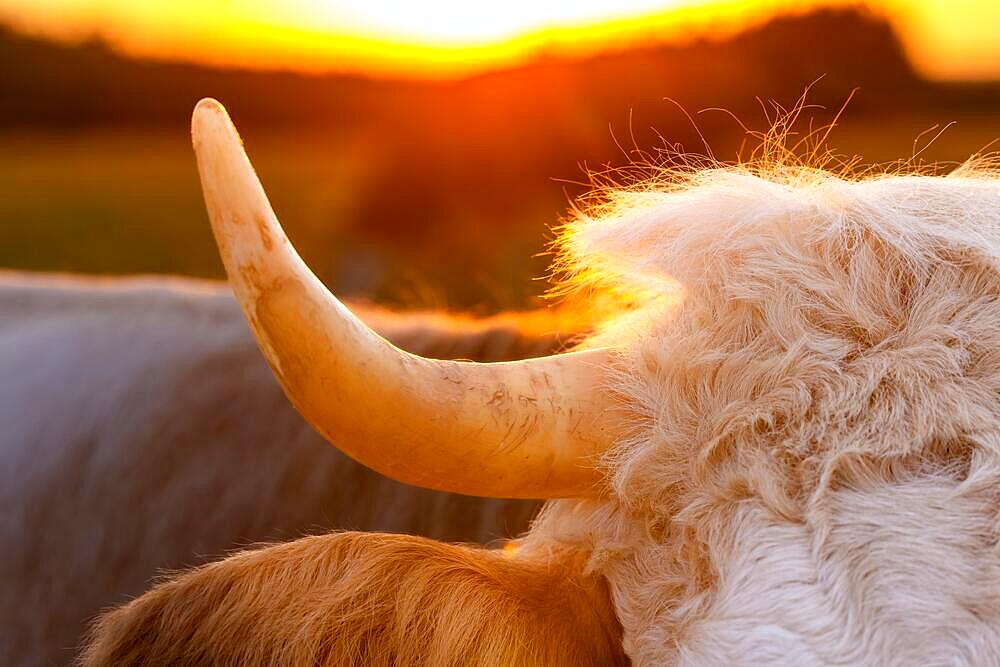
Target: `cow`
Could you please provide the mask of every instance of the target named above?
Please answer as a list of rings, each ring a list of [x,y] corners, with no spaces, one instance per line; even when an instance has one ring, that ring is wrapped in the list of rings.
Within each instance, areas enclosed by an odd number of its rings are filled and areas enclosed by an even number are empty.
[[[565,226],[560,266],[569,283],[616,300],[621,307],[573,351],[498,365],[431,360],[399,351],[369,330],[309,272],[286,239],[223,107],[208,99],[193,114],[193,139],[207,207],[229,279],[264,356],[293,404],[326,438],[359,462],[410,485],[488,496],[548,499],[529,531],[509,548],[491,549],[381,533],[339,532],[240,553],[177,575],[100,619],[82,656],[84,664],[256,664],[821,665],[1000,664],[1000,172],[975,159],[946,176],[899,173],[850,177],[786,160],[666,171],[656,181],[607,192]]]
[[[381,530],[486,544],[521,533],[538,503],[457,496],[399,484],[366,469],[327,445],[289,405],[256,348],[233,296],[223,285],[206,281],[156,278],[104,279],[7,273],[0,278],[0,501],[0,582],[0,662],[14,666],[70,663],[88,622],[102,610],[138,595],[162,572],[196,565],[250,545],[334,529]],[[497,361],[548,353],[560,347],[582,321],[556,309],[475,319],[430,312],[395,315],[370,305],[359,308],[368,323],[398,345],[424,355]]]

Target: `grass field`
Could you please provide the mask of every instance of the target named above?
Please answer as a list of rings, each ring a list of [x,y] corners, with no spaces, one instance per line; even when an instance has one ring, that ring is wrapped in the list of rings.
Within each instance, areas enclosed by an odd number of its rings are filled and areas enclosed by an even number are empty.
[[[443,189],[449,221],[442,227],[416,206],[408,210],[408,224],[427,224],[429,243],[414,243],[412,237],[368,234],[357,192],[372,197],[369,183],[387,165],[358,137],[268,134],[248,136],[248,146],[281,219],[306,258],[323,279],[342,292],[413,305],[494,308],[527,307],[544,288],[545,257],[533,257],[544,248],[548,226],[556,222],[567,206],[559,178],[580,179],[579,172],[536,178],[528,172],[522,192],[508,192],[510,203],[502,216],[480,204],[473,194]],[[8,134],[0,136],[0,268],[111,274],[165,273],[207,277],[223,276],[202,206],[193,156],[185,133],[102,131],[60,134]],[[860,154],[866,162],[885,162],[912,156],[916,137],[936,124],[957,121],[918,156],[918,161],[960,161],[1000,136],[1000,112],[954,118],[905,115],[856,122],[847,117],[829,143],[843,154]],[[922,136],[917,149],[937,134],[935,129]]]

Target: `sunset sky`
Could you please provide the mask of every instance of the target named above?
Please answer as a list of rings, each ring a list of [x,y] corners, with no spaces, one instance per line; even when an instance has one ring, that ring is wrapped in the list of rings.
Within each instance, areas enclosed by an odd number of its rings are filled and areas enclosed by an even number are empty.
[[[813,7],[858,4],[844,0],[509,0],[486,2],[459,0],[127,0],[0,0],[0,18],[29,31],[73,39],[98,33],[127,52],[157,57],[254,66],[282,66],[314,70],[341,69],[428,75],[456,74],[514,62],[542,48],[578,54],[650,39],[686,39],[699,36],[722,36],[781,12],[800,11]],[[888,16],[902,36],[911,59],[924,74],[937,78],[1000,78],[1000,4],[992,0],[871,0],[867,5]]]

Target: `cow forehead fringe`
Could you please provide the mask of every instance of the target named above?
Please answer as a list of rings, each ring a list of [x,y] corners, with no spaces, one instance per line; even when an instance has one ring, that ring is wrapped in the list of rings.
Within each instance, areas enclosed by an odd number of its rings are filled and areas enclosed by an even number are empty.
[[[728,280],[736,269],[735,255],[755,252],[783,241],[791,245],[786,249],[816,250],[844,235],[866,232],[897,248],[900,258],[915,262],[935,260],[934,250],[942,245],[980,251],[995,259],[1000,243],[996,206],[1000,193],[1000,170],[986,160],[969,161],[945,177],[910,174],[868,174],[861,178],[845,178],[822,170],[790,167],[718,168],[667,173],[632,187],[603,189],[566,224],[556,246],[561,251],[557,265],[570,280],[598,280],[603,286],[616,285],[639,289],[673,280],[687,285]],[[760,271],[771,267],[748,261],[738,265]],[[782,266],[797,258],[782,257]]]
[[[691,172],[667,184],[609,192],[594,211],[581,213],[563,229],[560,264],[569,281],[634,296],[627,311],[609,319],[595,340],[622,348],[623,363],[614,388],[636,411],[638,428],[607,459],[622,493],[641,477],[644,495],[655,489],[656,498],[638,501],[654,509],[663,508],[662,496],[680,467],[709,462],[745,439],[749,448],[775,442],[801,458],[812,452],[857,451],[862,454],[912,454],[927,443],[958,440],[993,420],[1000,360],[996,355],[1000,305],[1000,172],[983,162],[966,164],[948,176],[880,175],[851,180],[817,170],[710,169]],[[633,456],[641,451],[672,452],[661,466],[647,467]]]

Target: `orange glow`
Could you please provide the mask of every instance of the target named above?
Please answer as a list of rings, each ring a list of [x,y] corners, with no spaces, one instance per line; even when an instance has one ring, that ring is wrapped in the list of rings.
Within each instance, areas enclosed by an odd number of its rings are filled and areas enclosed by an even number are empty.
[[[606,48],[618,48],[645,41],[721,37],[782,12],[801,12],[819,6],[858,5],[849,0],[561,0],[545,2],[527,0],[481,3],[453,0],[408,1],[404,0],[171,0],[37,0],[0,0],[0,17],[32,31],[72,38],[98,33],[127,52],[146,56],[255,67],[289,67],[308,70],[357,70],[387,74],[451,76],[515,63],[541,51],[580,55]],[[1000,60],[993,28],[1000,20],[1000,5],[989,0],[870,0],[867,5],[887,15],[900,31],[912,60],[925,74],[937,78],[1000,78]]]

